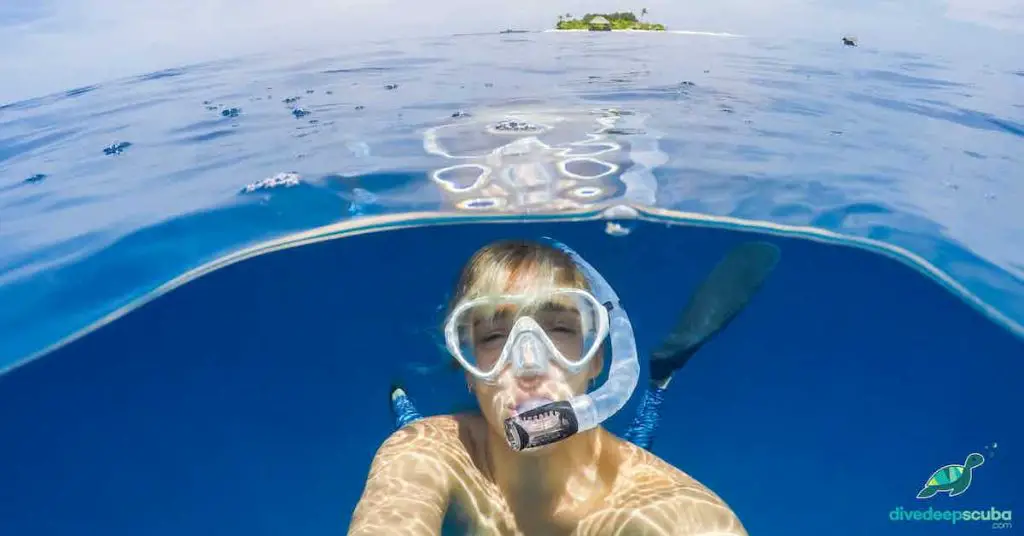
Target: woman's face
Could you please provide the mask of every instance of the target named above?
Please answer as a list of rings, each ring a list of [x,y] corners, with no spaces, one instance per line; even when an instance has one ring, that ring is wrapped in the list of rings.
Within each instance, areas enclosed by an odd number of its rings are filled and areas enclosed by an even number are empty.
[[[571,374],[547,353],[543,344],[530,344],[529,336],[515,340],[524,341],[523,360],[529,364],[547,364],[535,370],[517,370],[510,358],[497,378],[489,382],[481,381],[470,375],[466,374],[485,418],[495,431],[503,433],[503,421],[530,407],[553,401],[565,401],[586,392],[590,381],[599,375],[603,365],[600,351],[582,372]],[[540,298],[530,307],[520,309],[500,307],[474,318],[471,327],[473,352],[479,367],[487,369],[497,362],[510,337],[515,322],[523,315],[529,315],[542,329],[544,334],[564,356],[581,356],[583,351],[584,337],[579,311],[563,303],[546,301]],[[533,287],[530,294],[545,296],[546,290]],[[513,287],[509,292],[517,293]]]

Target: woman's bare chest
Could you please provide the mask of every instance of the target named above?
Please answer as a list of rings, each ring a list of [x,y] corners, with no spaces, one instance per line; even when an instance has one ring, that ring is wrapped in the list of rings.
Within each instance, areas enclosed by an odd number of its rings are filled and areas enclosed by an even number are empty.
[[[449,516],[457,521],[464,531],[456,533],[477,536],[569,536],[575,534],[580,525],[589,515],[608,506],[608,502],[602,497],[577,498],[560,496],[557,500],[546,500],[530,496],[510,498],[494,483],[481,474],[471,474],[452,497]]]

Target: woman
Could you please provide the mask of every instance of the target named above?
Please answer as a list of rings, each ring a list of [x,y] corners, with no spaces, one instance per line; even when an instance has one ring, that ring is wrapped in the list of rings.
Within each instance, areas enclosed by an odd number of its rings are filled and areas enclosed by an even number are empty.
[[[447,512],[454,511],[472,534],[583,534],[747,535],[738,518],[718,496],[688,475],[640,447],[611,435],[599,424],[620,409],[635,388],[639,370],[631,326],[613,291],[600,275],[568,248],[508,240],[483,247],[466,264],[456,289],[445,331],[449,350],[466,372],[467,385],[478,401],[480,413],[422,418],[401,427],[382,444],[373,461],[364,492],[353,514],[349,534],[439,535]],[[612,360],[606,385],[588,394],[588,388],[603,370],[606,337],[611,340]]]

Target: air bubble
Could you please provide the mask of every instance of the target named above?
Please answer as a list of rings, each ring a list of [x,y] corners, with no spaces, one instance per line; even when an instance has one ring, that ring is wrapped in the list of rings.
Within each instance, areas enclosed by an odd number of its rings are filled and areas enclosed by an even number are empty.
[[[617,237],[621,237],[629,235],[632,231],[632,226],[628,225],[624,225],[619,223],[613,222],[607,222],[605,229],[606,234]]]
[[[633,230],[639,217],[638,211],[632,207],[627,205],[615,205],[605,210],[602,215],[604,219],[608,220],[605,227],[606,234],[613,236],[620,237],[629,235]]]

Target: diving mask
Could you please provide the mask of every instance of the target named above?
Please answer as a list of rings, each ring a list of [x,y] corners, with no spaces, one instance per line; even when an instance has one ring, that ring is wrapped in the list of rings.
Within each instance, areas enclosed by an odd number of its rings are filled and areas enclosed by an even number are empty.
[[[484,297],[466,301],[455,308],[446,323],[445,336],[449,352],[471,375],[484,382],[494,382],[510,364],[515,375],[542,374],[553,362],[570,374],[581,373],[598,352],[604,339],[610,335],[612,360],[607,382],[594,392],[579,395],[568,401],[551,402],[522,412],[505,420],[506,437],[511,448],[517,451],[546,445],[597,426],[623,407],[638,383],[639,366],[632,327],[614,292],[600,274],[568,247],[556,242],[555,246],[567,253],[586,276],[594,293],[578,289],[559,289],[544,293]]]
[[[446,337],[450,352],[470,374],[483,382],[494,382],[510,362],[516,374],[543,373],[553,361],[570,374],[580,374],[597,353],[608,332],[608,311],[588,292],[577,289],[558,289],[535,295],[526,294],[483,297],[464,302],[453,311],[446,327]]]

